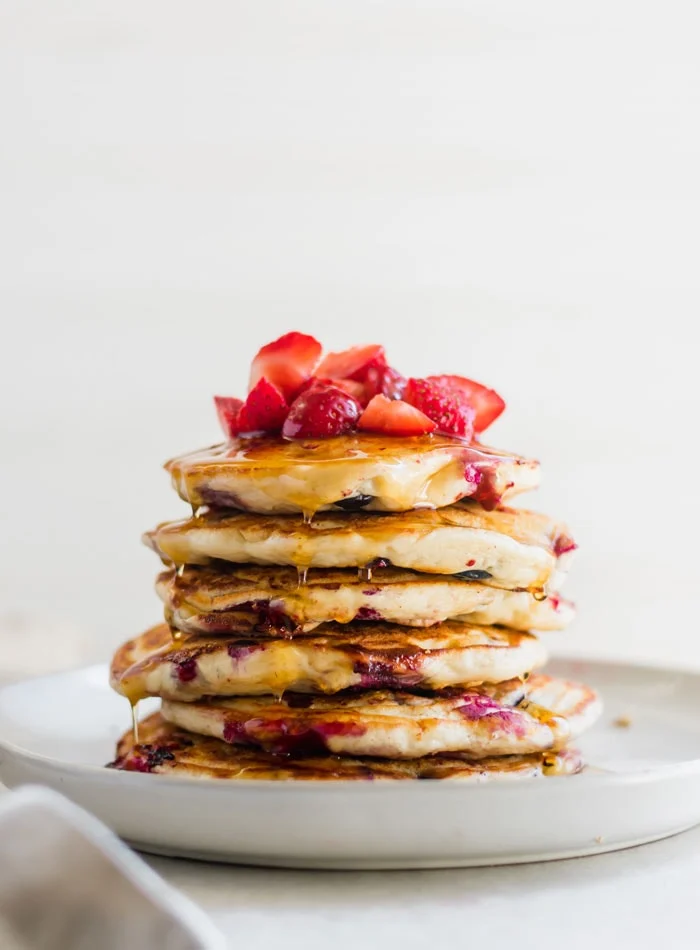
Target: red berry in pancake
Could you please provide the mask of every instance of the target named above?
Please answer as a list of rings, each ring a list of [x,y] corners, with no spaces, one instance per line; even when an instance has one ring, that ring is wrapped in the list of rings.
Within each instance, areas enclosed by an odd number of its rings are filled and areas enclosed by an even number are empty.
[[[287,438],[324,438],[342,434],[355,428],[362,409],[359,403],[353,396],[336,386],[316,383],[300,394],[292,405],[282,428],[282,435]]]
[[[260,379],[264,377],[279,389],[286,400],[290,401],[295,398],[302,385],[313,375],[322,353],[322,346],[314,337],[293,331],[262,347],[252,361],[249,385],[249,392],[253,389]]]
[[[381,394],[373,397],[358,422],[358,428],[365,431],[381,433],[397,436],[409,436],[426,434],[435,430],[436,424],[426,415],[418,409],[401,400],[392,400]]]

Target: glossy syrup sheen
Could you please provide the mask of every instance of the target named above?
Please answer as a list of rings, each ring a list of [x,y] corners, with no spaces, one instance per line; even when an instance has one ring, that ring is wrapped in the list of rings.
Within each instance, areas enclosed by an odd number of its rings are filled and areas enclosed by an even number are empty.
[[[166,470],[172,471],[186,464],[191,467],[234,466],[246,469],[281,467],[298,464],[363,461],[380,457],[388,463],[402,461],[408,457],[436,451],[448,451],[476,461],[489,461],[494,458],[516,460],[517,456],[448,436],[427,436],[395,438],[365,433],[355,433],[334,438],[311,440],[285,440],[273,437],[239,438],[179,456],[166,462]]]
[[[389,510],[400,510],[424,505],[432,508],[434,485],[447,479],[452,492],[449,502],[468,496],[477,499],[487,508],[494,508],[505,495],[532,487],[538,468],[536,462],[447,436],[425,436],[409,438],[389,438],[361,432],[329,439],[290,441],[272,437],[241,438],[183,455],[169,461],[166,466],[180,495],[194,505],[248,508],[250,486],[258,485],[278,503],[292,503],[311,515],[321,507],[335,504],[343,507],[357,500],[358,484],[378,478],[379,497],[360,494],[358,508],[366,506]],[[289,477],[285,485],[271,485],[270,480],[283,473]]]

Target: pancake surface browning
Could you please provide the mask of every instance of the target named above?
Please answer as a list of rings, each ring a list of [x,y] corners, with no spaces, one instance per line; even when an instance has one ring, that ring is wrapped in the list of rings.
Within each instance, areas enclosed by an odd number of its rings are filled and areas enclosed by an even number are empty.
[[[265,514],[296,513],[312,514],[339,504],[381,511],[402,511],[420,507],[443,507],[470,496],[491,508],[502,500],[539,485],[539,463],[448,436],[386,438],[368,433],[357,432],[331,438],[313,440],[285,441],[272,437],[242,438],[174,458],[166,464],[177,493],[193,506],[232,507]]]
[[[108,767],[129,771],[148,772],[199,779],[238,780],[300,780],[313,781],[438,779],[476,783],[534,778],[549,775],[573,774],[581,770],[583,764],[579,754],[574,750],[474,760],[459,756],[436,756],[415,760],[386,760],[374,758],[353,758],[328,755],[295,757],[281,756],[228,744],[216,739],[189,733],[166,722],[156,712],[139,724],[139,743],[135,743],[131,729],[118,742],[116,760]]]
[[[388,567],[373,570],[371,581],[359,578],[354,570],[315,569],[308,572],[305,584],[300,585],[297,571],[288,567],[235,565],[218,562],[210,566],[186,566],[180,571],[173,569],[163,572],[158,578],[156,588],[166,607],[166,617],[173,627],[185,633],[210,635],[240,633],[290,636],[310,631],[325,622],[349,623],[356,620],[382,620],[414,627],[422,627],[457,618],[483,625],[498,624],[521,630],[556,630],[564,628],[573,617],[573,605],[557,596],[538,601],[526,592],[509,591],[448,575],[429,575]]]
[[[467,571],[492,585],[512,589],[541,589],[550,582],[555,588],[567,568],[569,555],[574,546],[565,527],[540,514],[522,509],[501,508],[487,513],[476,502],[466,502],[437,510],[426,509],[395,514],[347,513],[319,514],[310,524],[296,516],[262,516],[248,514],[211,511],[187,520],[162,524],[143,538],[165,561],[177,564],[205,564],[215,559],[241,563],[289,565],[299,568],[366,567],[384,559],[394,566],[434,574],[455,574]]]
[[[436,753],[460,752],[475,757],[520,754],[559,748],[597,718],[601,708],[596,693],[586,687],[537,674],[524,683],[519,680],[428,696],[396,691],[369,691],[354,695],[301,696],[218,699],[188,703],[164,700],[161,711],[164,719],[187,731],[207,735],[235,744],[250,746],[281,754],[315,754],[324,751],[332,754],[412,759]],[[551,704],[545,708],[541,702],[546,699]]]
[[[359,622],[351,625],[325,624],[309,634],[289,639],[232,640],[227,638],[186,638],[173,642],[168,626],[162,624],[120,647],[113,660],[110,674],[113,687],[134,702],[151,695],[186,701],[208,696],[280,695],[287,691],[307,693],[334,693],[349,689],[406,688],[434,689],[497,682],[523,676],[546,661],[546,650],[539,640],[528,633],[449,622],[430,629],[405,629],[396,625]]]

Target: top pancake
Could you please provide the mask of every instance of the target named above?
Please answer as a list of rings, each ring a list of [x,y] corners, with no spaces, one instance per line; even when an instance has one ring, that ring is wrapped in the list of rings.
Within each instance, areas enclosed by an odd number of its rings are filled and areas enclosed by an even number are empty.
[[[328,439],[289,441],[268,437],[238,439],[177,457],[165,464],[179,495],[195,507],[206,506],[234,508],[260,513],[302,513],[308,516],[337,507],[347,510],[404,511],[422,507],[441,508],[469,496],[489,508],[539,484],[539,463],[477,444],[470,444],[450,436],[387,437],[360,432]]]
[[[554,590],[567,565],[568,554],[574,546],[565,528],[542,514],[519,509],[501,508],[488,512],[471,500],[437,510],[424,509],[392,514],[357,512],[320,513],[310,524],[297,516],[262,516],[239,512],[210,511],[186,521],[163,524],[145,536],[145,542],[160,554],[165,561],[176,564],[205,564],[216,559],[239,563],[290,565],[299,568],[372,567],[377,558],[398,567],[434,574],[455,574],[468,572],[466,576],[501,588],[540,590],[547,585]]]

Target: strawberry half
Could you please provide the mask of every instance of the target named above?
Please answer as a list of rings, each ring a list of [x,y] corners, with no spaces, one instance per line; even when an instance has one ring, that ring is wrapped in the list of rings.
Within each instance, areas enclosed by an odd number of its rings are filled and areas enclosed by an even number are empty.
[[[309,387],[298,396],[292,405],[282,428],[282,435],[288,439],[325,438],[342,434],[354,428],[362,411],[360,404],[354,397],[339,387],[320,381]]]
[[[240,411],[244,404],[243,401],[234,397],[214,396],[214,400],[218,418],[223,431],[227,438],[231,439],[238,435],[241,430],[239,426],[239,421]]]
[[[501,415],[507,405],[498,393],[474,381],[460,376],[448,375],[426,377],[428,381],[444,387],[453,392],[458,392],[465,396],[475,411],[474,430],[477,434],[482,432]]]
[[[440,384],[433,379],[420,379],[410,378],[407,383],[405,393],[405,400],[420,410],[436,423],[438,429],[442,432],[459,436],[464,439],[471,440],[474,433],[474,423],[476,412],[465,395]]]
[[[238,427],[240,432],[250,432],[263,431],[272,433],[280,431],[288,413],[289,407],[280,390],[263,376],[252,389],[240,411],[238,419]]]
[[[322,346],[314,337],[294,331],[286,334],[261,348],[252,362],[249,384],[249,393],[253,389],[260,379],[264,377],[272,384],[278,388],[286,400],[290,401],[295,398],[300,388],[313,374],[322,354]]]
[[[369,400],[376,395],[383,395],[391,399],[402,399],[407,382],[406,378],[388,365],[381,366],[373,363],[367,368],[364,382],[365,396]]]
[[[373,397],[358,421],[358,428],[365,431],[380,433],[396,436],[416,436],[430,433],[436,429],[436,423],[418,409],[401,400],[392,400],[380,394]]]
[[[347,379],[352,379],[363,383],[369,366],[386,366],[386,360],[384,349],[381,345],[372,344],[352,347],[339,353],[333,353],[327,354],[318,366],[317,375],[325,377]]]
[[[362,383],[348,379],[326,378],[313,376],[305,382],[297,393],[297,397],[307,390],[313,387],[327,388],[333,386],[343,390],[351,395],[364,405],[365,398],[365,389]]]
[[[365,387],[362,383],[352,379],[342,379],[333,379],[326,381],[330,384],[348,393],[352,396],[362,405],[366,404],[366,398]]]

